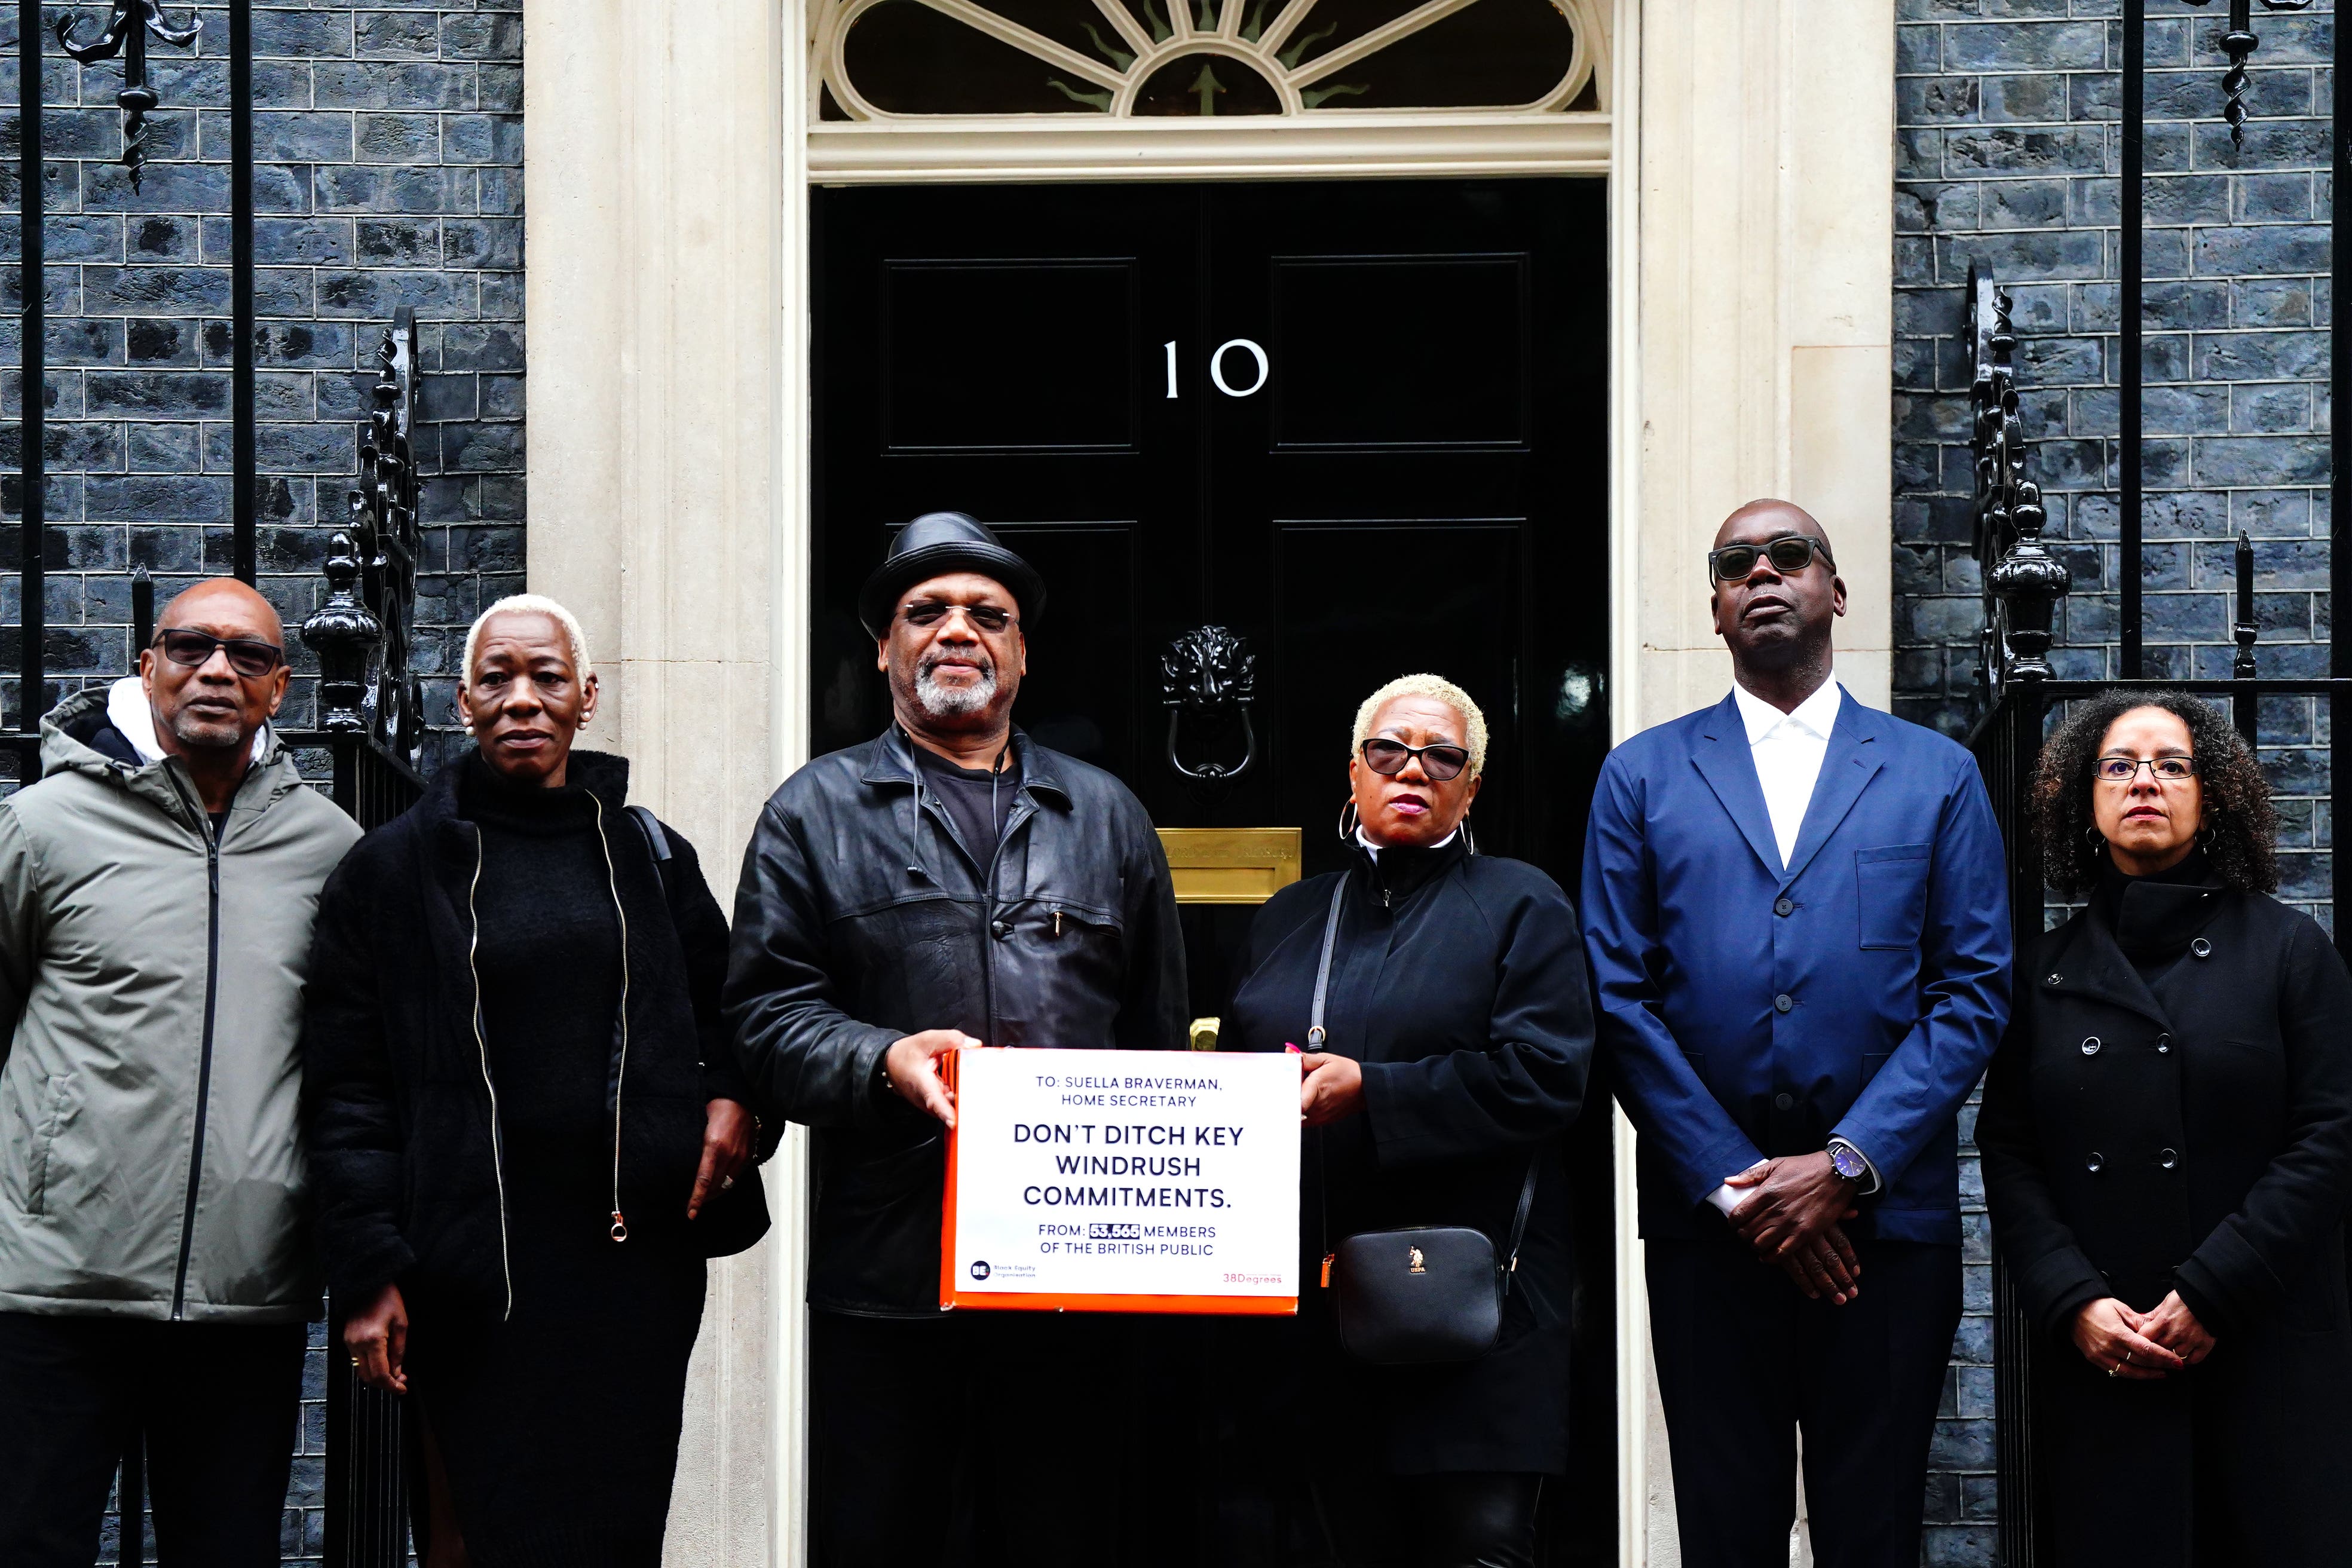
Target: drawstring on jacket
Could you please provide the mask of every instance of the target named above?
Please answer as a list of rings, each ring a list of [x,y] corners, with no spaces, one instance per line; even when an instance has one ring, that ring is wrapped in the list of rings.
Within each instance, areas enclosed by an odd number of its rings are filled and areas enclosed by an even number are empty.
[[[922,863],[919,847],[925,794],[919,763],[913,754],[913,742],[900,726],[896,732],[908,748],[906,760],[914,787],[911,799],[908,836],[907,869],[911,876],[938,884],[939,879]]]

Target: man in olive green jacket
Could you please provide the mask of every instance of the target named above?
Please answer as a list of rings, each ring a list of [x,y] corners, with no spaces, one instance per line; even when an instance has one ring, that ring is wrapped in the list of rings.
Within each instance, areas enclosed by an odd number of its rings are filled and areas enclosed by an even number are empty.
[[[300,994],[320,888],[360,832],[345,815],[305,784],[268,725],[289,680],[279,617],[252,588],[226,578],[198,584],[173,601],[136,677],[68,699],[43,721],[43,779],[0,802],[0,1563],[24,1568],[92,1563],[115,1461],[133,1421],[144,1429],[159,1546],[166,1562],[198,1564],[275,1562],[297,1419],[305,1325],[320,1297],[303,1231],[306,1176],[299,1132]]]

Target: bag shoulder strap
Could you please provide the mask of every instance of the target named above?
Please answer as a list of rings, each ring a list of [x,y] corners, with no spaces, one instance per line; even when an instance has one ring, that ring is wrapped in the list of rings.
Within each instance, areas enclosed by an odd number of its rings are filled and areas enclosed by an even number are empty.
[[[1325,1006],[1338,926],[1350,873],[1342,871],[1336,885],[1324,930],[1319,962],[1312,997],[1308,1045],[1309,1050],[1321,1051],[1328,1036],[1324,1025]]]
[[[1326,921],[1311,1005],[1308,1049],[1321,1052],[1328,1037],[1324,1023],[1325,1005],[1339,921],[1350,872],[1342,870],[1337,882]],[[1323,1255],[1321,1284],[1328,1289],[1330,1280],[1331,1253],[1328,1227],[1328,1174],[1324,1159],[1325,1130],[1318,1127],[1317,1133],[1318,1220],[1318,1249]]]
[[[1541,1152],[1539,1149],[1531,1156],[1519,1194],[1508,1239],[1503,1293],[1507,1294],[1516,1274],[1517,1260],[1529,1217],[1539,1169]]]

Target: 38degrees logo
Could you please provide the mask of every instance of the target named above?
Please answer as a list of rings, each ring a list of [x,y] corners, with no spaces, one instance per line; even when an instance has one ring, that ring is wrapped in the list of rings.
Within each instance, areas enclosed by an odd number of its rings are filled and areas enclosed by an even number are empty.
[[[970,1272],[974,1280],[983,1280],[989,1278],[991,1271],[990,1265],[984,1260],[974,1260],[970,1266]]]

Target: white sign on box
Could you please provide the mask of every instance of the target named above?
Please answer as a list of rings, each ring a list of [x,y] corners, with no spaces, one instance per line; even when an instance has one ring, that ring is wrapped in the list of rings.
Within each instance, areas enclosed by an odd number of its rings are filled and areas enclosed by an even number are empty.
[[[942,1239],[941,1307],[1237,1313],[1294,1313],[1298,1292],[1299,1058],[1292,1054],[977,1048],[952,1054],[958,1120],[950,1139]]]

